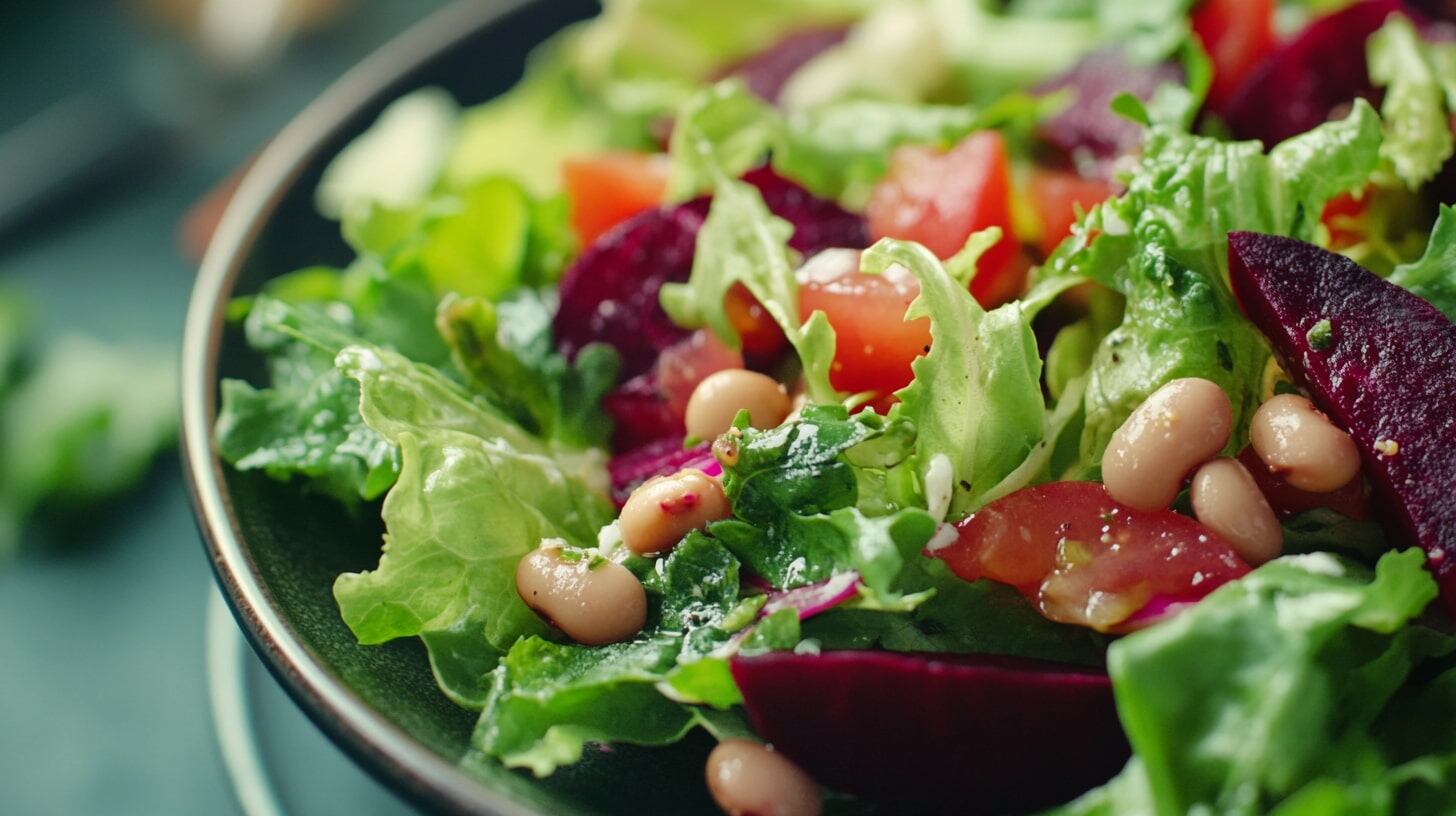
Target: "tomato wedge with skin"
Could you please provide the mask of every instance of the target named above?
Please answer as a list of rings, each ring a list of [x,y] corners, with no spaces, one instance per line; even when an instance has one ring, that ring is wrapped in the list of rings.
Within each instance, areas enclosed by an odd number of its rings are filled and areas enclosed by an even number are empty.
[[[1037,244],[1044,256],[1049,256],[1065,238],[1070,235],[1079,211],[1084,212],[1112,196],[1116,190],[1110,182],[1098,179],[1088,179],[1072,172],[1037,167],[1033,172],[1027,186],[1027,196],[1041,223],[1041,234]]]
[[[616,151],[571,158],[564,161],[562,166],[563,182],[570,205],[571,223],[582,247],[588,246],[611,228],[637,214],[660,204],[664,196],[671,162],[665,154]]]
[[[1002,135],[994,131],[982,131],[968,137],[946,152],[927,146],[902,146],[891,154],[888,175],[874,187],[865,214],[872,238],[888,237],[919,242],[944,260],[960,251],[971,234],[990,227],[1001,227],[1004,237],[981,257],[970,291],[985,305],[996,305],[989,300],[990,293],[1006,290],[1003,281],[1019,248],[1012,232],[1009,164]]]
[[[761,360],[774,357],[786,349],[787,341],[782,329],[743,283],[736,283],[729,289],[724,301],[724,311],[730,323],[739,336],[743,354]]]
[[[933,553],[965,580],[991,579],[1015,587],[1050,619],[1113,633],[1131,628],[1139,612],[1150,605],[1173,608],[1182,603],[1196,601],[1223,584],[1250,571],[1228,543],[1195,520],[1168,510],[1139,511],[1113,501],[1101,484],[1087,482],[1059,482],[1022,489],[991,504],[957,524],[958,539]]]
[[[1214,74],[1208,95],[1209,105],[1217,111],[1234,96],[1255,69],[1276,48],[1277,40],[1274,24],[1276,0],[1202,0],[1192,12],[1192,28],[1203,44],[1213,63]]]
[[[851,393],[872,392],[884,397],[912,382],[911,362],[928,351],[931,339],[928,319],[904,320],[906,310],[919,293],[919,283],[908,270],[895,265],[882,274],[860,273],[858,251],[830,251],[815,257],[798,272],[800,320],[806,320],[816,311],[823,311],[836,335],[836,355],[830,371],[830,383],[838,390]]]

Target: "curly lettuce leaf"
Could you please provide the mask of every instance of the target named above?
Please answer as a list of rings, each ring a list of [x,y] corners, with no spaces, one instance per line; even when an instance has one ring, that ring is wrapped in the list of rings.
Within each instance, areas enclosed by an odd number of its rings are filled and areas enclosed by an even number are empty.
[[[907,310],[906,319],[929,318],[932,340],[929,353],[913,361],[914,381],[895,395],[901,400],[893,415],[911,421],[917,430],[917,466],[935,518],[960,518],[978,507],[983,496],[1013,472],[1043,440],[1047,427],[1041,384],[1041,363],[1027,313],[1016,301],[987,313],[970,294],[965,282],[954,276],[935,256],[919,244],[883,239],[864,253],[863,269],[878,274],[898,263],[914,274],[920,284],[920,294]],[[999,230],[971,237],[966,253],[951,261],[954,267],[973,271],[975,258],[999,238]],[[940,459],[949,464],[949,494],[932,486]]]
[[[1451,738],[1425,720],[1407,729],[1389,727],[1407,716],[1402,700],[1433,688],[1419,679],[1422,671],[1456,650],[1456,639],[1413,623],[1437,592],[1419,551],[1412,550],[1384,556],[1373,572],[1326,554],[1285,557],[1221,588],[1190,611],[1111,645],[1107,658],[1121,717],[1136,755],[1121,777],[1060,811],[1067,814],[1180,814],[1192,812],[1251,814],[1272,811],[1288,814],[1345,811],[1317,809],[1323,803],[1338,803],[1365,786],[1387,785],[1390,796],[1413,767],[1396,768],[1433,750],[1452,757]],[[1370,813],[1402,812],[1389,799]],[[1443,813],[1452,806],[1450,782],[1444,788]]]
[[[1389,277],[1389,281],[1409,290],[1430,302],[1449,319],[1456,320],[1456,209],[1444,204],[1439,209],[1437,220],[1431,232],[1427,249],[1421,258],[1411,263],[1397,266]]]
[[[1393,15],[1367,40],[1367,60],[1372,83],[1386,89],[1381,111],[1385,124],[1385,137],[1380,154],[1391,166],[1396,176],[1409,188],[1415,189],[1433,178],[1456,149],[1451,129],[1449,111],[1456,107],[1456,44],[1429,42],[1423,39],[1405,15]]]
[[[802,363],[807,393],[812,401],[823,404],[838,401],[838,394],[830,384],[829,373],[835,350],[835,333],[824,314],[816,311],[806,322],[799,323],[798,291],[788,242],[794,227],[771,213],[754,186],[719,175],[707,220],[699,233],[690,279],[685,283],[664,283],[660,295],[663,307],[678,325],[690,328],[707,327],[733,348],[741,341],[721,305],[733,284],[742,282],[780,327]]]
[[[675,118],[670,147],[672,160],[667,195],[670,200],[683,201],[712,190],[719,177],[737,178],[760,162],[780,127],[779,117],[769,105],[750,92],[741,80],[731,79],[717,83],[686,101]]]
[[[361,643],[372,644],[409,636],[422,636],[436,663],[443,657],[484,668],[520,638],[546,632],[545,625],[521,602],[514,585],[515,562],[546,538],[557,538],[579,547],[594,543],[597,529],[613,517],[610,503],[572,463],[555,460],[542,443],[432,369],[382,349],[352,345],[338,354],[338,369],[360,385],[360,413],[371,429],[400,450],[400,475],[382,506],[387,542],[376,570],[340,575],[333,591],[344,619]],[[461,704],[478,707],[484,700],[483,675],[437,667],[436,675],[446,693]]]

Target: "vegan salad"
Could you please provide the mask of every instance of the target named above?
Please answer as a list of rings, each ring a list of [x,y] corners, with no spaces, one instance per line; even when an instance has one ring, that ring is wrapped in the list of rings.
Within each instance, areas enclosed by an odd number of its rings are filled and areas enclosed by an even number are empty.
[[[470,754],[544,777],[612,742],[664,747],[701,728],[722,741],[708,757],[703,782],[725,813],[797,816],[864,805],[892,812],[1115,814],[1436,814],[1456,812],[1456,407],[1456,164],[1456,33],[1442,3],[1321,0],[607,0],[602,13],[540,45],[516,89],[470,109],[432,88],[399,99],[326,169],[316,199],[357,255],[345,268],[313,267],[282,275],[232,308],[268,369],[267,383],[223,382],[216,445],[224,459],[383,517],[386,533],[376,569],[340,575],[333,588],[341,616],[363,645],[419,637],[443,695],[480,715]]]

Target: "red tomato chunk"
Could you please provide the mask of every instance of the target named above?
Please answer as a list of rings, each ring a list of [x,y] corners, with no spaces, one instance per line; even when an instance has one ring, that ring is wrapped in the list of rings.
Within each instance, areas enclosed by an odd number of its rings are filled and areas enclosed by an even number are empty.
[[[957,541],[935,552],[957,575],[969,581],[986,578],[1014,586],[1051,620],[1087,626],[1102,631],[1118,631],[1147,605],[1197,600],[1221,585],[1245,574],[1250,570],[1229,545],[1197,521],[1171,511],[1138,511],[1113,502],[1102,485],[1089,482],[1060,482],[1023,489],[993,503],[959,523]]]

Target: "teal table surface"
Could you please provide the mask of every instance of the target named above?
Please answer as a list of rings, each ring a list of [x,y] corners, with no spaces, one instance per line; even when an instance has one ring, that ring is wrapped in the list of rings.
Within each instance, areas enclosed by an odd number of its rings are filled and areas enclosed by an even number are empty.
[[[11,814],[225,814],[239,812],[212,730],[204,666],[204,622],[212,581],[195,528],[174,452],[166,454],[140,489],[111,506],[68,521],[64,534],[41,526],[29,530],[23,556],[0,569],[0,812]],[[249,85],[228,90],[226,108],[190,130],[186,143],[41,219],[34,227],[0,242],[0,286],[18,290],[36,305],[42,336],[76,330],[106,339],[141,338],[177,345],[194,270],[178,249],[177,224],[189,205],[252,153],[344,70],[413,21],[442,4],[441,0],[356,2],[333,28],[296,44],[278,65]],[[189,103],[185,51],[171,36],[133,20],[124,10],[140,4],[17,0],[0,9],[0,132],[25,120],[53,101],[85,90],[103,94],[144,92],[185,114]],[[368,780],[315,731],[249,657],[262,755],[289,812],[391,814],[409,811]]]

